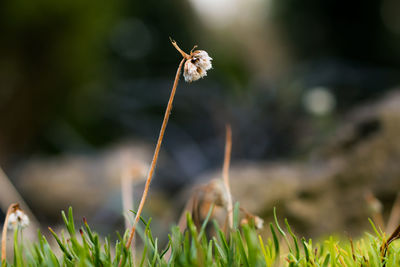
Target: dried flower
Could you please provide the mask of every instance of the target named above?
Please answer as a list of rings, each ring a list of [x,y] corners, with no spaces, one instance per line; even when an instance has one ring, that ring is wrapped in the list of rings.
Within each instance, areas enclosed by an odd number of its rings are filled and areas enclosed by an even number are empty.
[[[190,82],[195,81],[207,75],[207,70],[211,69],[212,67],[211,61],[212,59],[205,50],[197,50],[193,52],[192,51],[189,57],[185,63],[184,70],[184,77],[186,82]]]
[[[191,50],[190,55],[181,50],[174,40],[170,39],[173,45],[180,53],[186,59],[184,67],[184,77],[186,82],[192,82],[202,78],[207,75],[207,70],[211,69],[212,67],[211,61],[212,59],[205,50],[198,50],[192,51],[198,46],[196,46]]]
[[[18,227],[23,228],[27,227],[29,224],[29,218],[21,209],[17,208],[16,210],[9,215],[8,224],[8,228],[10,229],[14,229]]]

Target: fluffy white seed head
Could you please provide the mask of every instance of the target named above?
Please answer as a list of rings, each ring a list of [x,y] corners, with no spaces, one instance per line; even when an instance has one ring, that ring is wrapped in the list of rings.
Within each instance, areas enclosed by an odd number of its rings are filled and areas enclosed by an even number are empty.
[[[184,71],[184,77],[186,82],[192,82],[202,78],[207,75],[207,70],[211,69],[212,67],[211,61],[212,59],[205,50],[197,50],[193,52],[192,52],[189,59],[185,62]]]
[[[210,57],[206,51],[202,50],[197,50],[193,52],[192,56],[194,59],[198,59],[198,63],[199,67],[200,67],[206,71],[212,68],[212,66],[211,62],[212,58]]]
[[[10,229],[14,229],[18,227],[24,228],[28,226],[29,224],[29,218],[22,210],[18,209],[17,209],[9,215],[8,224],[8,228]]]

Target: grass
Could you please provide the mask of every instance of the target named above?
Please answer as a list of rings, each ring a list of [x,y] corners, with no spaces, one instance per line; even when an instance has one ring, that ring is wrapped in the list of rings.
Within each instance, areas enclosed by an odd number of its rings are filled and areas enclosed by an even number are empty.
[[[233,215],[234,219],[232,230],[227,234],[223,232],[217,223],[209,221],[211,212],[200,229],[196,229],[190,214],[187,214],[187,230],[183,233],[176,227],[172,227],[167,247],[160,247],[159,240],[152,235],[151,226],[151,219],[147,221],[141,220],[144,226],[138,229],[138,233],[144,243],[144,249],[134,259],[131,250],[124,246],[129,236],[128,231],[121,237],[117,232],[118,240],[112,244],[110,237],[103,239],[91,229],[85,219],[81,227],[77,229],[74,222],[72,208],[69,209],[68,215],[62,212],[66,233],[56,234],[50,227],[49,229],[57,243],[59,248],[53,248],[42,234],[38,232],[38,241],[33,244],[27,244],[23,241],[22,230],[18,228],[14,230],[14,255],[12,261],[3,261],[2,266],[13,266],[17,267],[34,266],[140,266],[291,266],[396,266],[400,266],[400,246],[394,242],[387,242],[383,233],[378,231],[372,223],[373,233],[366,233],[364,237],[354,242],[350,239],[341,241],[331,237],[319,243],[297,237],[290,228],[289,223],[285,219],[285,227],[280,226],[275,214],[275,222],[269,224],[271,234],[268,238],[260,236],[254,226],[247,224],[239,226],[239,204],[234,207]],[[215,236],[209,236],[206,231],[206,225],[210,223],[214,224]]]

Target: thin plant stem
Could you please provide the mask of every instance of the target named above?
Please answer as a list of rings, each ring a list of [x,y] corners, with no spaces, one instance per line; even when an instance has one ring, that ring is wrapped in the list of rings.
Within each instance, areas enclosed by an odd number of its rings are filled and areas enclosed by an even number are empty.
[[[228,201],[227,206],[229,222],[230,228],[233,228],[233,210],[232,197],[230,188],[229,175],[229,171],[231,155],[232,141],[232,134],[231,127],[228,123],[228,125],[226,125],[226,134],[225,151],[223,168],[223,172],[222,174],[224,183],[227,193],[227,199]]]
[[[6,244],[7,236],[8,222],[10,214],[14,212],[19,206],[19,204],[17,203],[12,203],[8,208],[2,231],[1,250],[1,265],[6,259],[6,249],[7,245]]]
[[[169,118],[171,112],[173,100],[175,95],[182,67],[184,62],[185,62],[186,58],[183,58],[180,63],[176,74],[173,86],[165,113],[157,143],[153,157],[148,175],[146,180],[145,187],[143,193],[135,219],[131,229],[130,235],[127,243],[126,244],[126,248],[130,247],[135,234],[136,228],[142,212],[147,196],[152,178],[156,165],[165,131]]]

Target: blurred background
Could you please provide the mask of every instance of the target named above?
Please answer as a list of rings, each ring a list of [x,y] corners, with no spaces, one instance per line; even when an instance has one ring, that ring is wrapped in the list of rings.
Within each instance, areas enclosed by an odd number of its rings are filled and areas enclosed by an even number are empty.
[[[136,205],[143,187],[142,181],[150,161],[180,56],[170,43],[170,35],[187,53],[196,44],[213,58],[213,67],[207,77],[192,84],[180,83],[164,141],[145,216],[154,216],[153,224],[158,225],[161,232],[177,221],[187,196],[188,188],[219,175],[224,156],[225,124],[230,122],[233,132],[232,169],[231,173],[234,198],[268,221],[273,206],[291,221],[298,232],[313,236],[334,232],[359,234],[368,223],[367,217],[380,214],[385,225],[388,220],[397,221],[391,210],[399,190],[400,170],[397,163],[400,158],[400,148],[397,140],[400,126],[400,99],[396,89],[400,81],[400,2],[393,0],[320,1],[316,0],[154,0],[144,1],[10,0],[0,2],[0,165],[40,222],[46,226],[60,221],[59,211],[73,205],[78,217],[84,215],[101,231],[108,232],[123,228],[120,178],[127,165],[137,167],[137,179],[134,183],[134,197]]]

